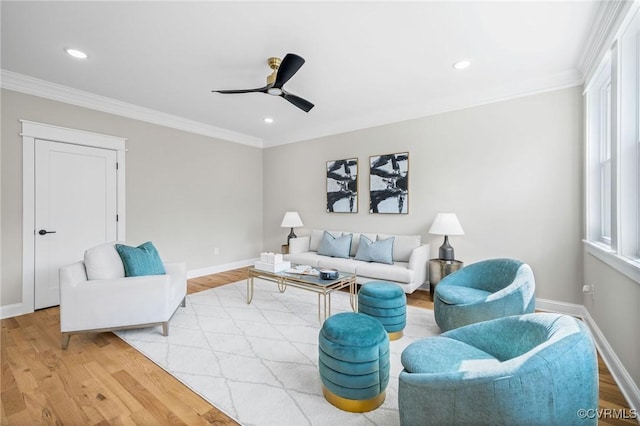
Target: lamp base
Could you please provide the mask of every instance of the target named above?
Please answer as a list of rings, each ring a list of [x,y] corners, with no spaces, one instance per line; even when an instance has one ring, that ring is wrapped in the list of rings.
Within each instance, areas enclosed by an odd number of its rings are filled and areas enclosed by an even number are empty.
[[[445,235],[443,244],[439,247],[439,259],[444,260],[452,261],[455,260],[454,249],[449,243],[448,236]]]
[[[287,238],[287,245],[289,245],[290,239],[293,238],[297,238],[297,236],[294,232],[293,226]]]

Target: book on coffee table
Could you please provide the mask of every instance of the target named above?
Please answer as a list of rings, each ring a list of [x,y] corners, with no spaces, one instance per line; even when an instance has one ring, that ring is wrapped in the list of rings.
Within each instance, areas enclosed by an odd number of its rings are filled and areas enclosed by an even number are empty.
[[[312,267],[308,265],[297,265],[284,271],[286,273],[291,274],[304,275],[319,276],[319,271],[315,268]]]

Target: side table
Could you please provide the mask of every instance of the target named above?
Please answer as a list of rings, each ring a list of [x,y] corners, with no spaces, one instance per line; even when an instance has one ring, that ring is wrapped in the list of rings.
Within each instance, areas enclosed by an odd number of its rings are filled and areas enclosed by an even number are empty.
[[[284,254],[288,254],[289,252],[289,246],[288,244],[285,244],[281,245],[281,253]]]
[[[464,264],[462,261],[457,260],[453,260],[431,259],[429,262],[429,273],[430,291],[432,294],[435,292],[435,288],[441,279],[454,272],[462,268]]]

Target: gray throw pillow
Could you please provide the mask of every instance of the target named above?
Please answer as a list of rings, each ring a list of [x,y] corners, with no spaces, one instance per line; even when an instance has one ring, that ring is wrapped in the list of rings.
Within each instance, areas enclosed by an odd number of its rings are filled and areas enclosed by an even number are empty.
[[[389,264],[393,264],[393,249],[394,237],[390,237],[386,239],[373,242],[367,237],[361,234],[359,247],[355,257],[356,260]]]
[[[324,233],[318,249],[318,254],[328,256],[340,258],[349,258],[350,247],[351,247],[352,234],[343,235],[339,237],[335,237],[326,230]]]

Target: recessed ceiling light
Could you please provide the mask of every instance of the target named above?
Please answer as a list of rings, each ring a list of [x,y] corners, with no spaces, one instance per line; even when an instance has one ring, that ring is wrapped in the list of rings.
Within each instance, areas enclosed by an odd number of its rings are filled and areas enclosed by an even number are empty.
[[[75,49],[69,49],[65,49],[65,51],[71,56],[75,58],[81,59],[85,59],[87,58],[87,54],[79,50]]]
[[[467,68],[471,65],[471,62],[467,60],[463,60],[455,63],[453,65],[454,68],[460,70]]]
[[[274,122],[274,119],[270,117],[265,117],[263,120],[265,123],[270,124]]]

